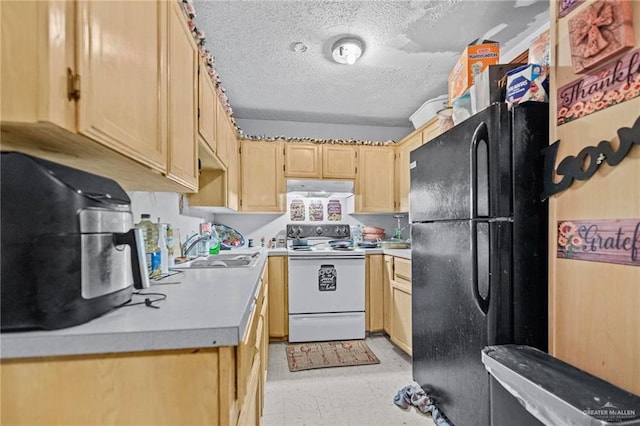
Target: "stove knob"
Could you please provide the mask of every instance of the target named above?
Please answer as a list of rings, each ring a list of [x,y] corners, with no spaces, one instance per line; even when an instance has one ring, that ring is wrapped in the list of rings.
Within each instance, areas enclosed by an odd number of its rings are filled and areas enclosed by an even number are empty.
[[[315,231],[317,235],[321,235],[323,232],[323,231],[322,227],[318,226]]]

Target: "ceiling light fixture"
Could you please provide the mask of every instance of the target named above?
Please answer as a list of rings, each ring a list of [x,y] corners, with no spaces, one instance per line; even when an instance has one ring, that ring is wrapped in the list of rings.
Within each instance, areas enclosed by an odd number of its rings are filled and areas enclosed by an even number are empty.
[[[352,65],[360,58],[364,49],[364,43],[356,38],[344,38],[339,40],[333,45],[332,52],[333,60],[338,63]]]

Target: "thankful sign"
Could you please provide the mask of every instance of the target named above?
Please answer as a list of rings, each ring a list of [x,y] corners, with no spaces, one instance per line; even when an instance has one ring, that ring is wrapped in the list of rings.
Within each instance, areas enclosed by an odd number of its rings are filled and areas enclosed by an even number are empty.
[[[557,92],[557,125],[561,125],[621,103],[625,102],[640,96],[640,49],[635,49],[617,60],[595,71],[589,73],[577,80],[559,88]]]
[[[561,258],[629,265],[640,266],[640,219],[625,219],[621,220],[596,220],[558,221],[557,257]]]

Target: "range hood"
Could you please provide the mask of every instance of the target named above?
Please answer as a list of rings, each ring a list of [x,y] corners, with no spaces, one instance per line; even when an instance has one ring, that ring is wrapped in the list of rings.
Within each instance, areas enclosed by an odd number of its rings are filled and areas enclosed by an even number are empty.
[[[341,197],[343,198],[353,196],[354,186],[354,182],[350,180],[305,180],[289,179],[287,182],[287,193],[297,196],[306,197],[326,198],[331,197]]]

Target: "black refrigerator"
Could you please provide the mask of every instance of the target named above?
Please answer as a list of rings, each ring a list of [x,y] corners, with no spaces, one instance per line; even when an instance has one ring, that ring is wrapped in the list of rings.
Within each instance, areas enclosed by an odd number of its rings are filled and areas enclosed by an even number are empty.
[[[547,352],[547,262],[548,208],[546,202],[541,201],[543,158],[541,150],[548,145],[548,104],[530,102],[515,107],[510,111],[505,104],[494,104],[413,151],[410,156],[410,211],[412,250],[412,338],[413,378],[435,401],[439,408],[458,426],[491,425],[490,378],[481,361],[481,350],[486,346],[512,343],[532,346]]]

